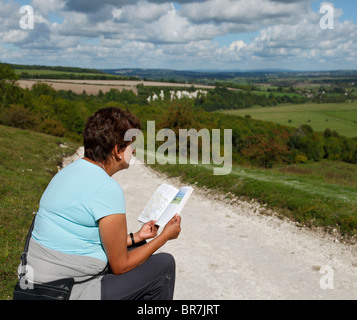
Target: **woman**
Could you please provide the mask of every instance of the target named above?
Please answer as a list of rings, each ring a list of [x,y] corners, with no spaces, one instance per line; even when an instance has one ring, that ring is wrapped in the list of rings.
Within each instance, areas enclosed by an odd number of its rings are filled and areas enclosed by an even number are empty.
[[[124,141],[125,133],[130,129],[140,129],[140,124],[134,115],[114,107],[100,110],[89,118],[85,128],[84,137],[85,157],[73,163],[61,171],[54,177],[41,198],[39,210],[37,214],[28,253],[28,263],[34,272],[32,281],[42,283],[72,277],[78,282],[88,279],[99,273],[109,263],[110,273],[85,283],[74,285],[70,299],[95,299],[112,300],[135,299],[160,299],[169,300],[173,298],[175,279],[175,262],[172,256],[164,253],[152,255],[168,241],[179,237],[181,220],[179,216],[175,216],[165,227],[158,237],[155,221],[147,222],[138,233],[127,235],[126,211],[123,191],[119,184],[110,177],[118,171],[129,168],[129,161],[134,150],[130,142]],[[155,238],[149,242],[144,241]]]

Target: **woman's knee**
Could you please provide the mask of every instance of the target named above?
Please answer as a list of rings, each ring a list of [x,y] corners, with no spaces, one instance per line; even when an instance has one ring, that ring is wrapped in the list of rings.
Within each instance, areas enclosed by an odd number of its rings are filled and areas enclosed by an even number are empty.
[[[171,271],[175,272],[176,264],[174,257],[170,254],[166,253],[160,253],[155,255],[157,256],[157,257],[161,266],[166,269]]]

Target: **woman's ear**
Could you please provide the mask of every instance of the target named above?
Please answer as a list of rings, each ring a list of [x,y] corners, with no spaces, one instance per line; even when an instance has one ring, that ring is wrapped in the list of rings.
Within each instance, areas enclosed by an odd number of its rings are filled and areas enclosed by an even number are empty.
[[[123,156],[123,152],[120,152],[119,147],[118,149],[118,145],[117,144],[113,150],[113,155],[115,160],[119,162],[120,161],[121,161],[124,155]]]

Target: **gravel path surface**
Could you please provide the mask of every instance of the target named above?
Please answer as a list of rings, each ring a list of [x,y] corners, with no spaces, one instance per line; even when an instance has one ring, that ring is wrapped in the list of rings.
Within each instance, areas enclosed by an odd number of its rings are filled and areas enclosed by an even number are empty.
[[[179,239],[166,244],[161,250],[173,254],[177,264],[177,273],[175,299],[192,300],[293,299],[357,299],[357,246],[342,244],[332,237],[328,237],[313,231],[302,228],[289,221],[282,220],[273,215],[260,214],[261,208],[258,203],[244,202],[237,200],[230,203],[201,189],[196,188],[182,213],[182,232]],[[135,233],[141,226],[137,219],[154,192],[163,183],[169,183],[177,187],[182,186],[177,179],[170,179],[143,165],[134,163],[128,170],[116,174],[113,178],[118,181],[124,190],[126,199],[128,230]],[[79,150],[78,155],[68,161],[70,161],[82,156],[83,150]]]

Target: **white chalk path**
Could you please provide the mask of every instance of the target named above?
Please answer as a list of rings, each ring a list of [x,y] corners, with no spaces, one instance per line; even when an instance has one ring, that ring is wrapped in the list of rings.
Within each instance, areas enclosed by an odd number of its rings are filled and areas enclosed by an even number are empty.
[[[182,232],[179,239],[168,243],[160,250],[173,254],[176,260],[177,268],[175,299],[194,300],[289,299],[357,299],[357,247],[336,242],[333,238],[325,237],[315,232],[297,227],[294,223],[281,220],[274,216],[261,215],[257,209],[258,204],[236,201],[233,205],[208,195],[202,190],[196,188],[182,213]],[[154,192],[163,183],[169,183],[180,188],[178,179],[169,179],[140,164],[134,164],[128,170],[120,172],[113,177],[123,187],[125,194],[129,230],[135,232],[142,226],[137,219]],[[324,273],[320,273],[322,266],[329,266]],[[321,289],[321,283],[323,287],[330,286],[334,289]]]

